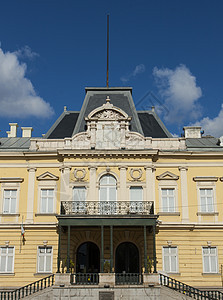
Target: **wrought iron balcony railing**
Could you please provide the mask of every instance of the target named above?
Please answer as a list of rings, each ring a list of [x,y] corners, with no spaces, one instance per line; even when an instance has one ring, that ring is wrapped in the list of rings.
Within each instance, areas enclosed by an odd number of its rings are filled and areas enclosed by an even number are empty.
[[[132,214],[143,215],[147,215],[154,214],[153,201],[61,201],[61,215],[125,215]]]

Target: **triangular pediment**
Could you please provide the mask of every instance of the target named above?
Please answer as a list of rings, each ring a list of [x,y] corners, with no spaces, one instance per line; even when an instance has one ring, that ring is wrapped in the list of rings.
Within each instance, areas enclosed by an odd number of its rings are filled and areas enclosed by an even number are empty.
[[[162,174],[156,177],[158,180],[178,180],[179,178],[180,177],[168,171],[167,171]]]
[[[54,175],[51,173],[47,171],[47,172],[44,173],[38,176],[37,179],[37,180],[41,181],[39,180],[58,180],[59,178],[59,177]]]

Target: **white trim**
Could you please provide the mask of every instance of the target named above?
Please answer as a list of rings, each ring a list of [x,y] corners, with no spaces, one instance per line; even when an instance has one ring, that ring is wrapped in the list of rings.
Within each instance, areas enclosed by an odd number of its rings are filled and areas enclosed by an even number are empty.
[[[218,256],[218,250],[216,246],[202,246],[202,253],[203,269],[203,273],[210,274],[217,274],[219,271]],[[207,272],[209,271],[205,270],[204,256],[205,256],[203,250],[205,249],[203,248],[208,249],[215,249],[216,251],[214,256],[216,260],[216,265],[215,263],[216,271],[216,272],[211,271]],[[211,268],[210,260],[210,256],[211,258],[212,256],[209,252],[207,256],[209,261],[208,264],[209,262],[209,268]]]
[[[13,252],[12,255],[9,255],[13,257],[12,262],[12,271],[6,271],[8,270],[2,271],[0,271],[0,274],[10,274],[14,273],[14,269],[15,253],[15,246],[0,246],[0,252],[1,250],[2,248],[9,249],[9,248],[13,248]],[[0,265],[1,263],[1,256],[2,258],[1,252],[0,254]],[[6,261],[8,261],[8,252],[6,256],[7,257]]]
[[[197,195],[198,215],[198,222],[201,222],[202,220],[202,213],[205,213],[209,211],[201,211],[201,202],[200,193],[200,189],[212,189],[213,191],[213,211],[209,212],[212,213],[216,213],[217,211],[217,207],[216,190],[216,185],[215,181],[200,181],[196,182]],[[218,222],[218,214],[215,214],[215,218],[214,216],[215,222]]]
[[[19,182],[5,182],[1,184],[1,189],[0,208],[0,212],[2,215],[7,214],[7,215],[9,214],[13,216],[13,215],[18,214],[19,210],[19,204],[20,194],[21,186]],[[12,212],[6,213],[4,213],[4,191],[7,190],[16,190],[16,208],[15,213],[10,213]]]
[[[162,191],[164,189],[173,189],[174,191],[174,210],[173,212],[178,212],[178,185],[176,181],[172,180],[162,180],[160,181],[159,182],[159,188],[158,186],[159,192],[159,211],[162,212],[170,212],[172,211],[165,211],[163,210]]]
[[[172,246],[173,245],[169,246],[162,246],[162,257],[163,267],[163,271],[169,273],[179,273],[179,265],[178,258],[179,260],[178,251],[178,247],[176,246]],[[165,270],[164,255],[165,257],[164,252],[164,248],[173,249],[173,248],[176,249],[176,271],[173,271],[171,268],[171,260],[169,260],[170,270]],[[169,258],[173,255],[168,255],[168,259]]]
[[[57,199],[56,194],[57,196],[57,183],[56,181],[48,180],[50,181],[45,180],[44,181],[40,181],[38,184],[38,214],[48,214],[49,212],[47,212],[43,213],[41,210],[41,190],[45,189],[48,190],[52,190],[54,191],[53,196],[53,211],[51,212],[50,213],[56,213],[56,209]]]
[[[37,248],[37,273],[52,273],[52,269],[53,255],[53,246],[49,245],[46,246],[38,245]],[[42,248],[51,248],[52,250],[51,254],[47,256],[51,256],[50,269],[50,271],[40,271],[39,268],[39,249]],[[44,270],[46,266],[45,263],[45,259],[44,261]],[[43,256],[46,257],[46,255]]]

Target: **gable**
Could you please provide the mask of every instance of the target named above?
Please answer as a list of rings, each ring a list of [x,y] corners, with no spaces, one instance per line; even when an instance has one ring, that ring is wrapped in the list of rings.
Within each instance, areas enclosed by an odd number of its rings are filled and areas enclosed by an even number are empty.
[[[172,173],[168,171],[167,171],[162,174],[156,177],[158,180],[178,180],[179,178],[179,176]]]
[[[47,171],[48,172],[46,172],[42,174],[37,177],[37,180],[41,181],[42,180],[54,180],[54,181],[59,179],[59,177],[54,175],[51,173]]]

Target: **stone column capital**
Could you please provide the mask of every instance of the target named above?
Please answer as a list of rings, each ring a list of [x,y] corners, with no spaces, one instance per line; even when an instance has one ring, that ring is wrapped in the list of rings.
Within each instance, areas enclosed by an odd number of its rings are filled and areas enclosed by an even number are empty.
[[[156,170],[156,167],[152,165],[145,165],[144,168],[145,170],[149,170],[154,171]]]
[[[189,169],[185,166],[180,166],[178,167],[179,171],[187,171]]]
[[[35,167],[28,167],[27,170],[29,172],[36,172],[37,168]]]
[[[128,168],[128,166],[122,165],[118,166],[118,169],[121,170],[122,169],[123,170],[127,170]]]

